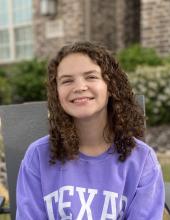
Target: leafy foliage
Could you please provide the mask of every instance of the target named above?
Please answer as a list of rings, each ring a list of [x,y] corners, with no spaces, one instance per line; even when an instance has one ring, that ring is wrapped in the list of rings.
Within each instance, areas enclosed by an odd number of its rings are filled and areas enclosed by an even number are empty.
[[[136,94],[143,94],[145,95],[146,107],[146,115],[148,119],[148,123],[151,125],[166,124],[170,124],[170,112],[169,114],[170,108],[170,65],[168,64],[167,64],[163,66],[153,67],[143,66],[139,66],[135,71],[128,74],[133,87]]]
[[[27,102],[32,101],[36,101],[45,100],[46,96],[45,82],[46,68],[46,62],[44,61],[39,61],[35,59],[31,61],[24,61],[15,65],[13,68],[13,72],[11,75],[10,82],[11,82],[13,94],[12,95],[12,102],[15,103]]]
[[[7,104],[11,103],[11,98],[12,100],[11,93],[11,87],[9,83],[8,78],[4,77],[6,76],[1,76],[0,74],[0,104]]]
[[[131,46],[127,48],[126,48],[121,51],[120,52],[117,57],[120,64],[125,71],[134,71],[138,65],[142,65],[155,66],[161,65],[163,62],[163,61],[156,53],[154,49],[150,48],[144,48],[137,44],[135,44]]]

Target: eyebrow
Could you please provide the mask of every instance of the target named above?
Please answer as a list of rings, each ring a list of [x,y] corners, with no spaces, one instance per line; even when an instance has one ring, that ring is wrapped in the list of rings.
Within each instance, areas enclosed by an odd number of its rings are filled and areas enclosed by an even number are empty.
[[[60,81],[65,78],[71,78],[72,76],[72,74],[65,74],[63,75],[58,78],[58,81]],[[99,72],[95,70],[88,70],[90,71],[86,71],[81,74],[86,75],[88,75],[92,73],[96,73],[99,74]]]

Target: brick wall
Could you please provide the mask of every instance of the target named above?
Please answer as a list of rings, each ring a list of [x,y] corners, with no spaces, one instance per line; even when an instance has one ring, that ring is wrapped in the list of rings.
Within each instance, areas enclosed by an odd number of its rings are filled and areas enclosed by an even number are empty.
[[[124,48],[132,43],[141,41],[140,40],[140,0],[127,0],[129,1],[123,0],[117,0],[115,4],[115,43],[116,51],[118,51],[123,48]]]
[[[35,39],[34,37],[35,45],[35,55],[39,57],[49,57],[53,56],[60,47],[66,43],[74,40],[78,40],[83,38],[84,34],[84,17],[83,13],[82,4],[84,0],[74,1],[76,0],[57,0],[56,16],[42,16],[40,12],[40,2],[39,0],[35,0],[34,3],[34,18],[33,23],[34,33]],[[59,27],[57,27],[57,22],[59,22],[62,30],[57,30],[58,34],[53,36],[54,37],[48,37],[49,31],[46,31],[48,23],[50,23],[55,22],[56,20],[56,25],[52,25],[55,29]]]
[[[168,0],[142,0],[141,9],[141,41],[142,45],[148,47],[152,47],[156,49],[158,53],[163,54],[161,55],[166,55],[170,53],[170,1]]]
[[[108,0],[104,1],[94,0],[92,2],[92,17],[91,22],[92,30],[91,39],[99,41],[104,43],[107,47],[116,52],[134,42],[139,42],[140,38],[140,0]]]
[[[34,16],[33,25],[35,36],[35,55],[39,57],[49,57],[53,56],[60,47],[66,43],[71,42],[78,40],[88,40],[100,42],[115,52],[133,42],[139,41],[139,24],[140,4],[140,0],[129,0],[128,2],[125,0],[108,0],[104,1],[94,0],[57,0],[57,6],[56,8],[57,12],[55,16],[42,16],[40,12],[40,0],[34,0]],[[58,36],[49,37],[46,30],[49,23],[55,22],[55,21],[61,24],[52,26],[55,28],[60,25],[60,30]]]
[[[115,48],[115,1],[111,0],[102,1],[96,0],[92,0],[91,3],[91,36],[90,40],[98,42],[100,42],[106,46],[110,49],[114,50]]]

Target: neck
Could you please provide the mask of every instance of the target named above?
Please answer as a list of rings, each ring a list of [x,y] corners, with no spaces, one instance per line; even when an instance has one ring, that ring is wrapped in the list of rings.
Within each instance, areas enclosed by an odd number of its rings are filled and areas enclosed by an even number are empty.
[[[80,147],[79,145],[80,152],[84,153],[88,155],[96,155],[100,154],[108,149],[110,145],[110,143],[106,143],[106,142],[103,135],[105,126],[106,126],[107,121],[107,117],[106,114],[104,118],[103,116],[90,119],[79,119],[75,120],[75,122],[79,138],[80,142]]]

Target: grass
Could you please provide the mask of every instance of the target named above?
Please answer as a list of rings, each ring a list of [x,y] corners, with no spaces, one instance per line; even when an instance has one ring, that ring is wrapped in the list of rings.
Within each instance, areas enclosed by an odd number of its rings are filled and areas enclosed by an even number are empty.
[[[170,182],[170,163],[168,164],[161,165],[163,173],[164,181],[166,182]]]
[[[166,182],[170,182],[170,156],[165,156],[164,154],[160,155],[162,154],[156,156],[158,156],[159,163],[160,162],[163,174],[164,180]],[[170,217],[166,211],[164,211],[164,215],[163,220],[169,220],[170,218]]]
[[[166,182],[170,182],[170,155],[167,156],[163,154],[158,154],[157,157],[158,155],[158,159],[161,165],[162,170],[165,183]]]
[[[0,220],[11,220],[10,215],[8,214],[3,214],[5,215],[0,215]]]
[[[166,211],[164,211],[164,213],[163,220],[169,220],[170,218],[170,217]]]

